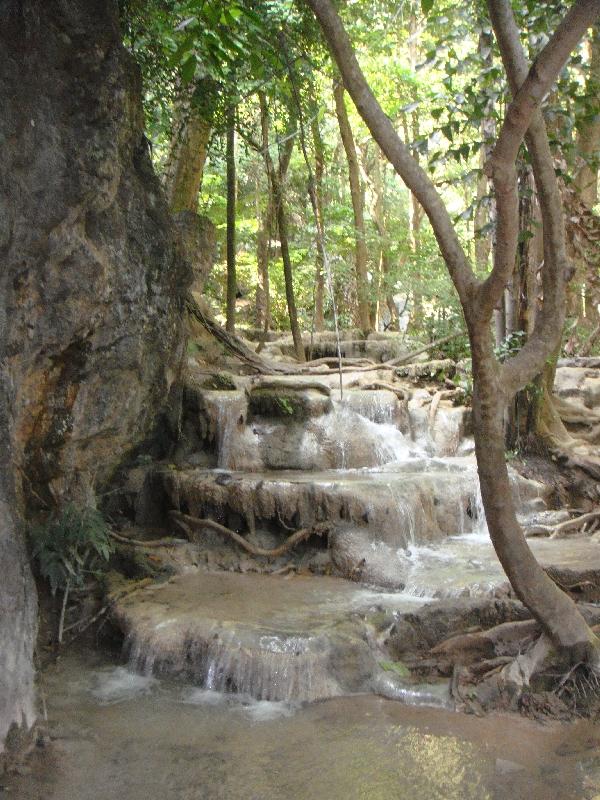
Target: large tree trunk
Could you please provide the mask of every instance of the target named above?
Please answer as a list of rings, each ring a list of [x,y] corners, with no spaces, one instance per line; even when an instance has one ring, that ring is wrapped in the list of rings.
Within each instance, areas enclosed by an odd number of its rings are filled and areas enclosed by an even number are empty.
[[[470,327],[474,385],[473,404],[473,425],[479,476],[488,529],[498,557],[517,595],[544,627],[555,643],[568,650],[575,661],[584,660],[590,656],[595,640],[572,600],[554,584],[537,562],[527,543],[517,520],[505,455],[503,415],[505,404],[505,397],[496,360],[493,354],[491,335],[485,331]]]
[[[528,606],[559,649],[564,649],[576,660],[584,658],[596,671],[600,671],[600,643],[574,604],[545,574],[533,556],[515,516],[504,453],[503,416],[506,403],[537,374],[560,342],[564,320],[565,280],[569,272],[560,195],[540,106],[572,50],[600,14],[600,0],[577,0],[536,60],[536,69],[529,70],[509,0],[488,0],[488,8],[514,98],[507,111],[492,158],[487,167],[496,191],[498,223],[493,270],[484,281],[478,280],[457,237],[450,215],[429,176],[421,169],[379,105],[363,75],[347,35],[331,0],[307,0],[317,17],[350,95],[376,141],[426,211],[464,311],[471,341],[474,384],[473,411],[477,458],[485,510],[492,542],[518,596]],[[490,329],[493,311],[514,268],[519,229],[516,160],[524,137],[531,156],[544,227],[543,307],[537,316],[535,329],[523,349],[507,363],[499,366],[493,355]]]
[[[367,267],[368,258],[365,235],[364,208],[364,195],[360,179],[359,167],[355,143],[345,103],[345,91],[342,82],[335,81],[333,90],[335,101],[336,112],[340,133],[346,156],[354,221],[355,235],[355,265],[359,324],[364,333],[371,331],[371,323],[369,309],[369,297]]]
[[[226,330],[231,333],[235,331],[235,320],[237,289],[236,262],[236,207],[237,191],[236,168],[236,155],[235,108],[232,108],[229,113],[228,124],[226,136],[226,173],[227,195],[226,220],[226,257],[227,271],[226,294]]]
[[[0,180],[0,537],[0,751],[9,727],[28,727],[33,720],[32,657],[35,633],[35,595],[19,517],[70,501],[92,505],[96,489],[106,487],[120,461],[150,432],[179,373],[185,351],[183,300],[191,276],[178,251],[162,190],[153,172],[144,135],[139,71],[120,41],[117,3],[82,0],[0,0],[0,139],[3,143]]]
[[[182,86],[174,110],[173,130],[168,157],[163,174],[163,181],[168,203],[179,233],[185,256],[193,268],[194,280],[192,290],[202,294],[206,279],[213,267],[216,244],[216,229],[208,217],[198,215],[198,201],[211,132],[215,101],[215,87],[212,79],[206,78]]]

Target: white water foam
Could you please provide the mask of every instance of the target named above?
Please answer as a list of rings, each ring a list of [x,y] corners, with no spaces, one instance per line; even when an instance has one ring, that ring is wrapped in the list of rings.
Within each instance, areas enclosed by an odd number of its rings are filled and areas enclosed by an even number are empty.
[[[147,694],[154,690],[158,683],[157,679],[149,675],[141,675],[130,671],[125,667],[120,666],[111,669],[94,672],[94,686],[91,690],[92,696],[102,705],[111,705],[132,700],[141,695]]]

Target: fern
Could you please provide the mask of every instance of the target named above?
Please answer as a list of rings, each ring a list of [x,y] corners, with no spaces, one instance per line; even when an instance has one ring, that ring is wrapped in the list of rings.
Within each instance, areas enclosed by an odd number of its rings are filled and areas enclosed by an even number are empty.
[[[69,504],[43,524],[31,528],[30,533],[34,557],[38,564],[40,573],[49,583],[53,596],[59,589],[63,591],[68,587],[81,587],[87,575],[97,575],[108,560],[113,550],[108,527],[102,516],[97,510],[90,508],[80,508]]]

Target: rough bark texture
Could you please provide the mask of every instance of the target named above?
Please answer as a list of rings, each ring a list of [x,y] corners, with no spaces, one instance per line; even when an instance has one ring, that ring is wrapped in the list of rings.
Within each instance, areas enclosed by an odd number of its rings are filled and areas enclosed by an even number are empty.
[[[204,116],[195,101],[195,93],[203,90],[194,84],[189,84],[183,92],[175,116],[174,130],[167,163],[165,167],[165,185],[169,206],[173,212],[185,210],[196,211],[212,126],[211,121]]]
[[[25,508],[66,501],[92,502],[95,487],[105,485],[128,450],[148,433],[179,369],[183,354],[182,293],[187,287],[190,272],[174,244],[173,231],[157,180],[153,173],[144,136],[139,72],[121,43],[116,2],[101,0],[0,0],[0,80],[2,160],[0,166],[0,358],[3,392],[0,398],[0,439],[3,460],[12,462],[0,471],[0,554],[3,578],[0,582],[0,743],[10,726],[32,723],[31,663],[35,632],[35,595],[17,521]]]
[[[163,182],[169,207],[178,229],[185,257],[192,266],[194,276],[193,291],[202,293],[205,281],[213,267],[216,245],[216,230],[209,218],[198,214],[198,202],[212,126],[215,87],[211,79],[203,79],[182,88],[174,113],[173,133],[168,157],[163,174]]]
[[[203,293],[204,285],[214,265],[216,253],[216,227],[208,217],[202,216],[190,211],[181,211],[172,216],[179,235],[180,241],[184,255],[192,268],[193,280],[191,290],[198,295]]]

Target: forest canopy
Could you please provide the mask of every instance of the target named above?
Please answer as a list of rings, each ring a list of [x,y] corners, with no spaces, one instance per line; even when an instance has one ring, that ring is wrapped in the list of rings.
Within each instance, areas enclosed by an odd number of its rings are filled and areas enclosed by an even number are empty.
[[[334,302],[343,328],[402,329],[423,340],[435,339],[464,325],[457,300],[424,210],[388,165],[343,88],[312,15],[303,2],[172,2],[128,0],[121,5],[125,40],[143,69],[147,130],[155,163],[173,197],[178,177],[176,161],[187,158],[181,144],[191,134],[198,160],[192,193],[178,202],[210,218],[217,230],[216,262],[204,289],[224,319],[227,305],[227,130],[235,164],[235,323],[242,326],[290,328],[282,250],[273,203],[274,177],[284,197],[290,268],[301,330],[332,328]],[[510,95],[484,3],[410,2],[346,3],[340,9],[367,80],[403,140],[433,180],[451,215],[459,238],[481,276],[490,269],[495,217],[494,198],[484,167]],[[598,76],[598,32],[581,42],[562,72],[544,107],[557,172],[568,208],[569,235],[578,270],[570,285],[566,348],[585,341],[597,326],[597,218],[589,214],[597,202]],[[529,156],[523,147],[518,164],[521,224],[519,260],[514,279],[534,283],[540,260],[540,224]],[[567,4],[527,2],[516,9],[527,54],[534,59],[565,12]],[[520,286],[509,287],[498,325],[497,345],[512,348],[529,326]],[[466,338],[452,342],[451,356],[466,354]],[[326,265],[320,253],[317,216],[321,218]],[[316,216],[308,189],[314,183],[318,205]]]

